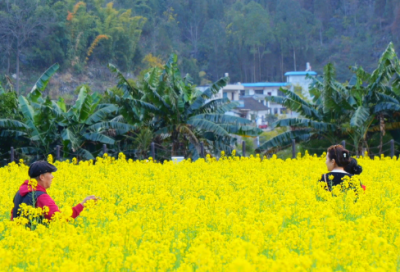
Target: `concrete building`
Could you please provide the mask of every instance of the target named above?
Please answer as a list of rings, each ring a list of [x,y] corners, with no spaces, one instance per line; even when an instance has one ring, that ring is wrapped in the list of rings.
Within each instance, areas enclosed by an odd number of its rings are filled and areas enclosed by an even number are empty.
[[[270,111],[268,107],[258,101],[252,96],[242,96],[240,99],[240,105],[234,110],[238,113],[240,117],[252,120],[259,126],[265,124],[266,122],[266,115],[268,115]]]
[[[287,83],[265,82],[261,82],[257,83],[245,83],[241,84],[245,87],[244,93],[242,90],[242,96],[251,96],[260,103],[261,103],[265,106],[270,110],[267,114],[279,114],[277,115],[285,114],[286,109],[282,105],[271,102],[267,102],[265,99],[266,96],[281,96],[284,94],[278,89],[283,88],[287,88],[291,86]]]
[[[271,114],[276,115],[281,115],[285,114],[291,117],[298,117],[298,114],[287,109],[279,104],[264,100],[266,96],[283,96],[283,94],[280,90],[280,88],[288,88],[293,91],[295,91],[297,87],[301,88],[302,96],[310,100],[311,100],[311,96],[309,92],[309,86],[312,82],[312,79],[307,76],[313,77],[317,75],[317,73],[311,70],[311,65],[307,63],[306,71],[295,71],[284,73],[287,79],[286,82],[268,82],[246,83],[228,84],[209,100],[227,98],[232,101],[237,101],[241,104],[237,109],[226,114],[239,115],[249,119],[253,116],[257,116],[257,123],[263,123],[263,115]],[[200,86],[196,88],[204,92],[209,86]]]

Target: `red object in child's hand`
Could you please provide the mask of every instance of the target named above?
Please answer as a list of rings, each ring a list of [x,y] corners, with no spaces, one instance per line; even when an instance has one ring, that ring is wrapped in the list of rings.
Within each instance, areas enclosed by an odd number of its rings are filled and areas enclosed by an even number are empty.
[[[361,186],[365,192],[366,189],[366,186],[365,185],[361,185]]]

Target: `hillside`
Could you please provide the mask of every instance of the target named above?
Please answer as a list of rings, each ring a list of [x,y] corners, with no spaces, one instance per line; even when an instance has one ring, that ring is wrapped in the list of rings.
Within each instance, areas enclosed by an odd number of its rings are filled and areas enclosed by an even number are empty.
[[[0,2],[0,69],[1,75],[14,75],[16,89],[20,85],[24,93],[41,72],[55,62],[61,65],[61,77],[79,78],[101,86],[104,80],[102,76],[94,76],[93,71],[106,69],[107,63],[113,63],[121,70],[134,76],[149,67],[162,65],[171,53],[179,54],[181,73],[190,73],[197,85],[216,80],[228,71],[232,82],[279,81],[284,80],[283,74],[289,70],[304,70],[306,62],[310,62],[313,69],[321,74],[323,65],[332,62],[337,68],[338,79],[345,80],[350,77],[349,65],[360,65],[370,71],[387,44],[392,40],[399,50],[400,18],[400,0],[353,0],[349,1],[329,0],[269,0],[247,1],[219,0],[186,1],[178,0],[117,0],[113,1],[97,0],[78,1],[74,0],[53,0],[49,1],[11,0]],[[62,83],[62,89],[69,91],[74,88]]]

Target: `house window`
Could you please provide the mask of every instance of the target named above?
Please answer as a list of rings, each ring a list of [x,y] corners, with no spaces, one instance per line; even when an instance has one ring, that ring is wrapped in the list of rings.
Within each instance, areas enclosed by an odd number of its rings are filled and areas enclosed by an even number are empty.
[[[231,99],[233,102],[234,98],[234,92],[232,92],[231,95],[232,99]]]
[[[264,91],[262,90],[255,90],[255,94],[263,94]]]
[[[223,98],[228,98],[228,95],[225,91],[223,94]]]
[[[245,90],[240,90],[240,96],[245,96]]]
[[[280,111],[281,114],[286,114],[286,108],[281,108]]]
[[[271,96],[271,92],[268,92],[268,96]]]
[[[278,114],[278,109],[276,107],[274,110],[274,114]]]

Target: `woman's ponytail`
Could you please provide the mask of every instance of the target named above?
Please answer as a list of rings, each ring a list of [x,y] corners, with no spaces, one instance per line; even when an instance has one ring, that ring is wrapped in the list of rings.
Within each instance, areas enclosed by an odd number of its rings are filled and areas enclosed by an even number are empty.
[[[358,165],[357,159],[351,158],[351,160],[349,164],[344,168],[345,171],[353,175],[360,175],[362,172],[363,171],[362,166]]]

